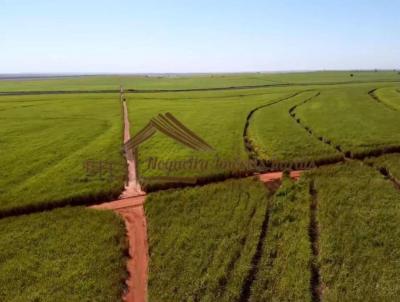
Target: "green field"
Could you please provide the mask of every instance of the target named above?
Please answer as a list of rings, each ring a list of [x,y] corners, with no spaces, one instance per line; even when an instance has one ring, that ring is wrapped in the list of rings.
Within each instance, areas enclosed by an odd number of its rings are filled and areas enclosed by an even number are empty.
[[[5,218],[0,220],[0,301],[44,301],[48,302],[59,301],[119,301],[123,290],[123,281],[126,277],[125,266],[125,256],[126,244],[124,238],[124,224],[116,215],[110,213],[84,209],[76,207],[16,217]]]
[[[345,152],[356,154],[362,154],[392,146],[400,146],[400,112],[394,111],[384,106],[367,94],[378,85],[369,85],[362,85],[342,87],[335,87],[322,91],[320,95],[312,101],[298,107],[296,111],[298,116],[303,123],[313,130],[316,135],[324,137],[330,140],[334,146],[339,146]]]
[[[396,190],[391,182],[383,177],[379,172],[358,162],[322,169],[313,174],[318,197],[318,219],[320,226],[320,236],[319,245],[320,253],[318,261],[322,278],[322,301],[395,301],[400,293],[400,287],[397,281],[400,274],[400,240],[399,242],[400,229],[398,222],[400,218],[400,191]]]
[[[0,80],[0,92],[15,91],[39,91],[82,90],[102,90],[107,89],[118,90],[121,84],[127,89],[155,90],[201,89],[224,88],[246,86],[261,86],[266,85],[270,86],[277,85],[335,83],[351,83],[376,81],[383,82],[400,82],[400,75],[394,71],[382,71],[378,72],[362,71],[358,72],[336,71],[329,72],[270,73],[225,74],[181,75],[171,76],[159,75],[149,76],[119,75],[97,76],[65,77],[45,79],[7,80]],[[352,78],[350,74],[354,75]]]
[[[371,164],[378,169],[384,168],[385,169],[396,179],[400,182],[400,158],[399,154],[390,154],[377,158],[371,158],[367,160],[367,163]]]
[[[116,199],[122,192],[127,171],[122,151],[123,119],[118,89],[122,84],[125,88],[132,136],[138,133],[153,117],[169,112],[213,147],[213,151],[195,151],[158,132],[138,147],[140,177],[174,176],[194,177],[207,185],[184,188],[178,183],[176,188],[164,180],[141,180],[146,189],[156,190],[166,187],[171,189],[148,194],[145,205],[150,251],[149,301],[322,301],[395,301],[400,292],[399,242],[400,192],[395,183],[400,181],[400,75],[396,72],[350,72],[335,72],[161,76],[97,76],[26,80],[0,80],[0,243],[0,301],[119,301],[125,285],[125,234],[121,221],[113,215],[75,207],[46,211],[57,207],[85,205]],[[318,167],[306,172],[297,183],[286,179],[276,192],[271,192],[255,179],[215,181],[250,174],[255,170],[239,164],[251,159],[257,162],[297,163],[316,162]],[[156,159],[166,163],[184,161],[192,158],[203,161],[207,165],[192,169],[169,166],[149,168],[149,159]],[[1,91],[58,91],[63,89],[87,92],[4,96]],[[88,160],[106,164],[102,174],[89,175],[84,168]]]
[[[256,249],[265,215],[268,201],[267,190],[256,180],[237,180],[205,186],[200,188],[179,190],[162,193],[154,193],[149,196],[145,206],[148,223],[149,246],[150,250],[149,289],[149,301],[239,301],[243,284],[247,278]]]
[[[260,109],[254,115],[253,119],[250,124],[249,135],[255,147],[256,153],[260,159],[268,160],[291,161],[302,161],[319,160],[337,157],[341,155],[333,148],[316,139],[296,123],[295,119],[289,114],[289,110],[294,106],[299,104],[308,99],[312,100],[317,97],[318,91],[306,91],[286,101]]]
[[[309,223],[309,210],[310,198],[308,192],[309,186],[307,180],[296,185],[287,179],[277,192],[271,202],[268,230],[263,247],[257,273],[251,289],[251,293],[249,301],[253,302],[274,301],[311,301],[310,282],[311,278],[310,263],[312,258],[308,233]]]
[[[395,87],[397,88],[392,87],[388,88],[384,88],[380,89],[375,92],[376,96],[385,104],[390,108],[392,108],[399,111],[400,109],[400,86]]]
[[[246,90],[241,92],[239,96],[232,96],[232,92],[207,93],[203,98],[197,93],[170,93],[145,95],[141,94],[135,95],[128,95],[129,114],[131,122],[131,132],[135,134],[148,124],[151,118],[161,113],[169,112],[213,147],[215,151],[205,152],[200,152],[188,148],[161,133],[158,133],[139,147],[139,170],[142,177],[156,176],[195,176],[199,178],[210,178],[217,175],[227,175],[235,171],[235,167],[216,163],[217,157],[223,161],[234,162],[248,159],[248,155],[244,147],[243,136],[244,127],[248,113],[252,108],[273,102],[278,99],[289,96],[291,94],[264,90],[255,92]],[[180,161],[190,158],[208,161],[208,165],[201,169],[175,169],[149,169],[149,158],[156,158],[161,161]]]
[[[72,204],[112,198],[118,196],[122,190],[125,173],[125,166],[121,151],[122,137],[121,111],[118,95],[106,95],[78,94],[76,95],[37,96],[0,96],[0,156],[2,169],[0,169],[0,213],[8,213],[23,210],[49,207],[59,204]],[[108,172],[101,176],[95,173],[89,177],[84,164],[89,160],[101,160],[115,163],[114,172],[114,177],[110,178]]]

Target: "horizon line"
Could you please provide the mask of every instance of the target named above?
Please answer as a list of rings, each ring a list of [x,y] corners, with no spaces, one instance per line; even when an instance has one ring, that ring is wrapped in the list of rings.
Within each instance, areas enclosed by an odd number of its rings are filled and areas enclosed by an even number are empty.
[[[282,70],[260,71],[221,71],[199,72],[14,72],[0,73],[0,79],[12,78],[37,77],[47,78],[48,77],[63,77],[86,76],[103,76],[107,75],[114,76],[159,76],[166,75],[164,76],[185,75],[219,75],[254,74],[263,74],[286,73],[301,73],[324,72],[376,72],[387,72],[391,71],[395,72],[400,70],[400,68],[362,68],[358,69],[314,69]]]

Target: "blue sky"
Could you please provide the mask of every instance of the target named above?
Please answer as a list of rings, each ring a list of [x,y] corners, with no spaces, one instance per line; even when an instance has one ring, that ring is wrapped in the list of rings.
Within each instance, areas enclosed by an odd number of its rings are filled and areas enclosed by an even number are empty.
[[[400,1],[396,0],[310,0],[306,1],[296,0],[249,0],[245,1],[225,0],[202,0],[194,1],[172,0],[111,1],[73,0],[66,1],[50,0],[0,0],[0,73],[42,72],[117,73],[174,72],[222,72],[290,70],[400,68]]]

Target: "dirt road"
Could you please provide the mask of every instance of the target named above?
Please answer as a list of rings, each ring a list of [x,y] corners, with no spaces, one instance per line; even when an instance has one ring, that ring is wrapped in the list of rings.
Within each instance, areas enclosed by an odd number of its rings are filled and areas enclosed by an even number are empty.
[[[128,179],[124,190],[120,196],[119,200],[109,202],[93,206],[91,208],[102,210],[112,210],[122,216],[124,220],[129,244],[129,259],[127,265],[129,276],[126,282],[127,286],[127,290],[122,299],[127,302],[143,302],[147,301],[148,259],[147,224],[143,205],[145,201],[145,193],[141,190],[139,182],[136,176],[136,170],[134,156],[131,150],[125,153],[128,166]],[[123,139],[125,144],[130,138],[130,126],[125,98],[121,92],[121,99],[123,108],[124,128],[124,135]]]
[[[147,302],[147,296],[148,266],[149,258],[148,251],[147,228],[147,223],[144,210],[144,205],[146,194],[141,190],[139,182],[136,175],[136,165],[132,151],[125,153],[128,166],[128,180],[124,190],[120,196],[120,199],[93,206],[91,208],[102,210],[113,210],[124,218],[129,246],[129,259],[127,265],[129,276],[126,282],[127,286],[127,290],[122,299],[127,302]],[[121,99],[123,107],[124,123],[124,143],[130,140],[130,126],[127,107],[125,97],[122,92]],[[259,174],[259,179],[265,183],[273,182],[281,180],[283,173],[281,172]],[[301,171],[294,171],[289,175],[295,179],[299,178]]]

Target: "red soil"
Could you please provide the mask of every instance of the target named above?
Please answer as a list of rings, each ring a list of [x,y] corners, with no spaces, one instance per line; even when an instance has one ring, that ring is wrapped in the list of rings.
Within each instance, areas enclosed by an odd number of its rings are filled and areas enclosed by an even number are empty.
[[[127,232],[127,236],[129,244],[129,255],[130,257],[127,264],[127,269],[129,273],[129,277],[126,281],[127,287],[127,291],[124,295],[123,300],[127,302],[142,302],[147,301],[147,286],[148,264],[147,226],[143,205],[145,200],[145,195],[118,200],[97,205],[90,207],[95,209],[112,210],[122,216],[125,222]]]
[[[145,194],[141,189],[140,184],[137,178],[136,171],[136,164],[134,158],[133,151],[129,149],[126,153],[126,158],[128,166],[128,182],[125,187],[125,188],[120,197],[121,198],[125,198]],[[128,112],[126,103],[124,100],[123,104],[124,116],[124,144],[130,140],[130,125],[128,116]]]
[[[147,301],[147,291],[148,269],[148,263],[149,255],[148,257],[147,224],[143,206],[137,206],[139,207],[125,208],[116,211],[121,214],[125,221],[129,243],[129,251],[130,259],[128,260],[127,267],[131,277],[126,281],[128,289],[122,300],[129,302],[143,302]]]
[[[267,173],[258,175],[258,176],[260,180],[261,181],[265,183],[277,181],[282,179],[283,173],[284,172],[270,172],[272,173]],[[290,173],[290,177],[295,180],[299,179],[300,176],[303,171],[291,171]]]
[[[136,170],[134,156],[130,149],[126,154],[126,158],[128,166],[128,181],[121,195],[119,200],[109,202],[93,206],[90,208],[105,210],[112,210],[121,215],[124,220],[127,233],[127,237],[129,244],[129,259],[127,263],[127,269],[130,277],[126,280],[127,290],[122,299],[127,302],[143,302],[147,301],[148,252],[147,233],[147,224],[143,205],[145,201],[145,192],[142,191],[136,176]],[[123,100],[124,118],[124,143],[130,140],[130,126],[126,102]]]

